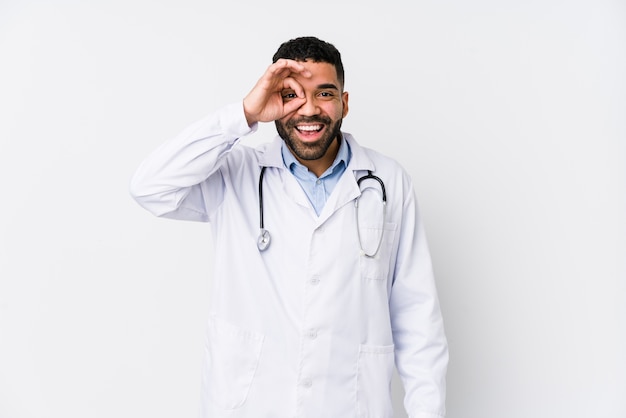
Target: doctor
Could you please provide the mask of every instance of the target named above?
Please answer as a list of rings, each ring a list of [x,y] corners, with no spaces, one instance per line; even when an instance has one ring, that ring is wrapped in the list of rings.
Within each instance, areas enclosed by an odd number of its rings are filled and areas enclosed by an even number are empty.
[[[348,111],[348,94],[344,89],[344,71],[340,54],[333,45],[313,37],[301,37],[281,44],[265,73],[242,101],[225,106],[184,130],[181,134],[157,148],[137,169],[129,190],[138,203],[158,217],[210,222],[216,253],[207,331],[202,407],[204,418],[347,418],[351,417],[392,418],[390,384],[395,365],[405,388],[404,406],[411,418],[433,418],[445,416],[445,378],[448,360],[447,346],[429,253],[411,179],[394,160],[359,145],[351,135],[340,130]],[[273,142],[253,148],[239,144],[240,138],[255,131],[259,123],[274,121],[279,135]]]

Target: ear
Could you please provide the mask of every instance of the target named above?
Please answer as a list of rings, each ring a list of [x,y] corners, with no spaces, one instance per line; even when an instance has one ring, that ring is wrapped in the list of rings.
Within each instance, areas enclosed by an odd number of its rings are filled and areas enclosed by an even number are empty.
[[[342,94],[343,112],[342,117],[345,118],[348,113],[349,109],[348,103],[349,99],[349,93],[347,92],[343,92]]]

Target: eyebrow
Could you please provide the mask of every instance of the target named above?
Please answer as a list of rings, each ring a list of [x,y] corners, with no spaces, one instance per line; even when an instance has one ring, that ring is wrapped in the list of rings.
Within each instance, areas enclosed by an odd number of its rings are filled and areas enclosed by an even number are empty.
[[[339,91],[339,89],[335,84],[331,83],[324,83],[317,86],[317,89],[331,89]],[[288,91],[293,91],[293,89],[289,88],[287,88],[282,90],[283,92]]]

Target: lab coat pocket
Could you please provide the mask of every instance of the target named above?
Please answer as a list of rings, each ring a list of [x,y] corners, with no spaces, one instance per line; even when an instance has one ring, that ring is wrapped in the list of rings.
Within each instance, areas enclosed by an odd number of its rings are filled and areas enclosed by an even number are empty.
[[[391,394],[391,383],[394,361],[394,345],[379,346],[361,345],[359,352],[357,379],[357,418],[393,418],[393,413]]]
[[[212,316],[209,321],[208,338],[209,361],[208,366],[208,390],[214,403],[224,409],[233,409],[241,407],[245,402],[259,362],[264,337],[260,334],[244,330],[234,325]]]
[[[388,277],[396,228],[396,223],[386,223],[382,229],[380,225],[374,226],[362,226],[359,230],[360,243],[362,250],[360,256],[360,267],[362,279],[377,280],[383,281]]]

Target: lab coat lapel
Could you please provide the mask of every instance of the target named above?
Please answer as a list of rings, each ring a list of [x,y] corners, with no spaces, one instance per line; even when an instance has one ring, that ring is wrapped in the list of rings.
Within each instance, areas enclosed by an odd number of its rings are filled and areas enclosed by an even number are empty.
[[[372,161],[367,155],[365,151],[354,139],[350,134],[343,133],[344,138],[348,142],[351,152],[351,156],[350,163],[331,194],[318,219],[318,225],[322,224],[340,208],[356,199],[361,193],[356,179],[370,170],[374,171],[375,167]]]
[[[283,189],[287,197],[291,199],[297,204],[310,209],[314,217],[315,213],[304,191],[294,176],[285,168],[282,156],[281,149],[283,140],[278,136],[272,141],[263,145],[257,149],[259,162],[259,166],[273,167],[278,168],[277,173],[282,183]],[[266,172],[266,176],[273,175]]]
[[[318,225],[322,224],[340,208],[355,199],[361,194],[357,184],[352,170],[346,170],[335,187],[318,218]]]
[[[283,185],[284,190],[286,195],[299,205],[309,208],[313,216],[315,216],[315,211],[310,203],[306,194],[296,179],[289,170],[285,169],[281,170],[280,174]]]

